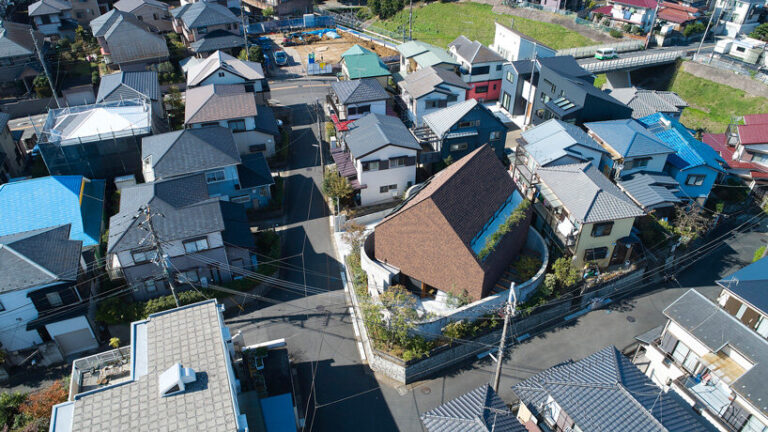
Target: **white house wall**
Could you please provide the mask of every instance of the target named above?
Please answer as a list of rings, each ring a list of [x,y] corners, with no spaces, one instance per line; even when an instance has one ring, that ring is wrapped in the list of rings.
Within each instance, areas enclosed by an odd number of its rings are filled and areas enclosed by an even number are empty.
[[[198,86],[202,86],[210,84],[237,84],[246,83],[247,81],[240,76],[229,72],[221,68],[219,68],[202,81]],[[261,81],[254,81],[254,91],[258,92],[262,91]]]
[[[85,316],[80,316],[68,319],[45,325],[46,329],[52,338],[64,334],[83,329],[88,329],[91,335],[95,340],[95,336],[89,322]]]
[[[31,300],[26,294],[32,289],[5,292],[0,297],[0,301],[5,309],[0,315],[0,341],[4,350],[9,351],[13,351],[28,348],[36,344],[41,344],[42,340],[36,331],[26,331],[26,323],[38,317],[38,312]]]
[[[360,191],[361,205],[369,205],[381,202],[391,201],[397,196],[401,196],[405,191],[409,185],[415,184],[416,165],[407,166],[377,171],[362,171],[362,162],[367,161],[384,160],[388,160],[392,158],[405,156],[416,157],[417,151],[390,145],[364,157],[355,161],[359,182],[368,187]],[[384,193],[380,193],[381,186],[396,184],[398,189],[388,191]]]
[[[356,120],[368,114],[359,114],[349,115],[349,108],[353,107],[366,106],[370,106],[370,112],[374,114],[386,115],[386,100],[381,101],[369,102],[357,104],[348,104],[344,106],[347,111],[347,120]]]
[[[651,155],[651,160],[649,160],[647,166],[630,169],[622,169],[621,174],[622,177],[635,173],[642,172],[652,172],[658,173],[662,172],[666,163],[667,158],[668,154],[658,154],[656,155]],[[627,161],[630,161],[636,158],[629,158],[624,160],[625,166]],[[599,162],[599,159],[595,160]]]

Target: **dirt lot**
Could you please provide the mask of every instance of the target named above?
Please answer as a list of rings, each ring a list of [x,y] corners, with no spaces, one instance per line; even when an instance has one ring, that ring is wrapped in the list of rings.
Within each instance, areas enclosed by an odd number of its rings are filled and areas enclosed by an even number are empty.
[[[294,59],[306,65],[307,60],[307,56],[310,52],[314,52],[318,62],[322,61],[332,63],[339,63],[343,53],[354,45],[358,44],[374,52],[381,57],[397,55],[396,51],[386,48],[368,41],[361,40],[349,34],[341,33],[342,38],[333,40],[329,39],[325,39],[313,43],[309,45],[300,45],[291,47],[299,53],[301,59]],[[282,35],[271,36],[279,46],[282,39]]]

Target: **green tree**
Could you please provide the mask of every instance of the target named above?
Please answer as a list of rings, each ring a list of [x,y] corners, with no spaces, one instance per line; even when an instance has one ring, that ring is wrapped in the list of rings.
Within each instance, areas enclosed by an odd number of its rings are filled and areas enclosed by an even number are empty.
[[[323,192],[328,198],[343,200],[351,196],[353,192],[353,190],[346,178],[341,176],[337,171],[330,169],[326,169],[323,181]]]
[[[172,86],[169,90],[166,100],[167,111],[170,118],[172,130],[182,129],[184,118],[184,111],[185,105],[178,87]]]
[[[249,61],[258,62],[264,62],[264,57],[263,52],[261,47],[257,45],[250,45],[248,51],[249,56]],[[237,57],[242,60],[246,60],[246,50],[242,49]]]
[[[353,251],[359,251],[363,245],[366,235],[366,227],[355,222],[351,221],[346,223],[344,227],[345,231],[342,237],[344,241],[348,243]]]
[[[380,296],[383,307],[387,309],[390,313],[387,325],[391,338],[390,343],[395,343],[399,345],[404,346],[409,343],[409,330],[413,328],[418,316],[416,309],[416,298],[401,285],[393,285],[386,289]]]
[[[552,269],[555,276],[560,285],[565,288],[575,285],[580,280],[580,273],[578,269],[574,267],[570,257],[561,257],[554,262]]]
[[[758,25],[749,35],[749,37],[757,39],[764,41],[768,41],[768,22]]]
[[[703,23],[699,22],[695,22],[686,26],[683,31],[683,35],[687,37],[689,36],[703,33],[706,29],[705,25]]]
[[[43,73],[35,77],[33,81],[33,86],[36,93],[38,97],[48,97],[52,96],[52,94],[47,77]]]
[[[381,6],[382,0],[368,0],[367,5],[371,12],[375,15],[380,15],[381,11]]]
[[[5,427],[11,428],[14,423],[14,419],[19,413],[20,408],[24,402],[26,402],[28,395],[24,393],[16,392],[4,392],[0,394],[0,430],[4,430]]]
[[[274,8],[270,7],[268,7],[262,10],[262,15],[266,17],[271,17],[275,15],[275,12]]]

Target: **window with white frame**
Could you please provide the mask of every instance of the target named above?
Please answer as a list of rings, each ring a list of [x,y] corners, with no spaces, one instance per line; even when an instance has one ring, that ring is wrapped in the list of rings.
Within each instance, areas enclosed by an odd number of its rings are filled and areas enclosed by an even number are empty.
[[[208,184],[213,183],[220,182],[225,180],[225,174],[224,170],[216,170],[218,171],[214,171],[206,173],[206,180]]]
[[[186,253],[192,253],[208,249],[209,247],[208,242],[206,238],[202,238],[183,242],[184,249]]]
[[[63,302],[59,293],[57,292],[48,292],[50,293],[46,293],[46,298],[52,307],[60,306],[64,303]]]
[[[494,141],[501,139],[502,135],[502,132],[500,131],[491,131],[489,140]]]
[[[468,150],[467,149],[469,144],[465,143],[458,143],[454,144],[451,144],[450,149],[451,152]]]
[[[137,264],[147,262],[154,260],[157,256],[157,250],[147,250],[145,251],[136,251],[132,252],[133,261]]]
[[[390,159],[389,163],[389,167],[391,168],[404,167],[406,164],[406,157],[396,157],[398,158],[394,158]]]
[[[687,346],[679,341],[671,355],[677,361],[689,372],[694,373],[699,364],[699,357],[693,352]]]
[[[628,160],[624,162],[624,169],[627,170],[646,167],[651,159],[650,157],[642,157],[640,158],[636,158]]]
[[[765,316],[761,316],[755,328],[756,332],[762,336],[768,338],[768,320]]]
[[[379,161],[377,160],[375,161],[367,161],[362,163],[363,171],[375,171],[379,170]]]
[[[608,251],[608,247],[599,247],[585,250],[584,257],[584,261],[595,261],[607,258]]]
[[[380,189],[380,193],[387,193],[392,190],[396,190],[397,189],[397,185],[396,184],[392,184],[392,185],[381,186]]]
[[[686,179],[685,183],[686,185],[697,186],[701,186],[703,183],[705,179],[705,175],[691,174]]]

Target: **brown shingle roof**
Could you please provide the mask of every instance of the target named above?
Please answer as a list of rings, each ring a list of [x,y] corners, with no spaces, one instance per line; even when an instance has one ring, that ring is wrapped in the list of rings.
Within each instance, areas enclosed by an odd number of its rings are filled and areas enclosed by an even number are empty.
[[[185,123],[197,123],[256,116],[259,114],[254,93],[246,92],[243,84],[227,85],[211,84],[186,90]]]

